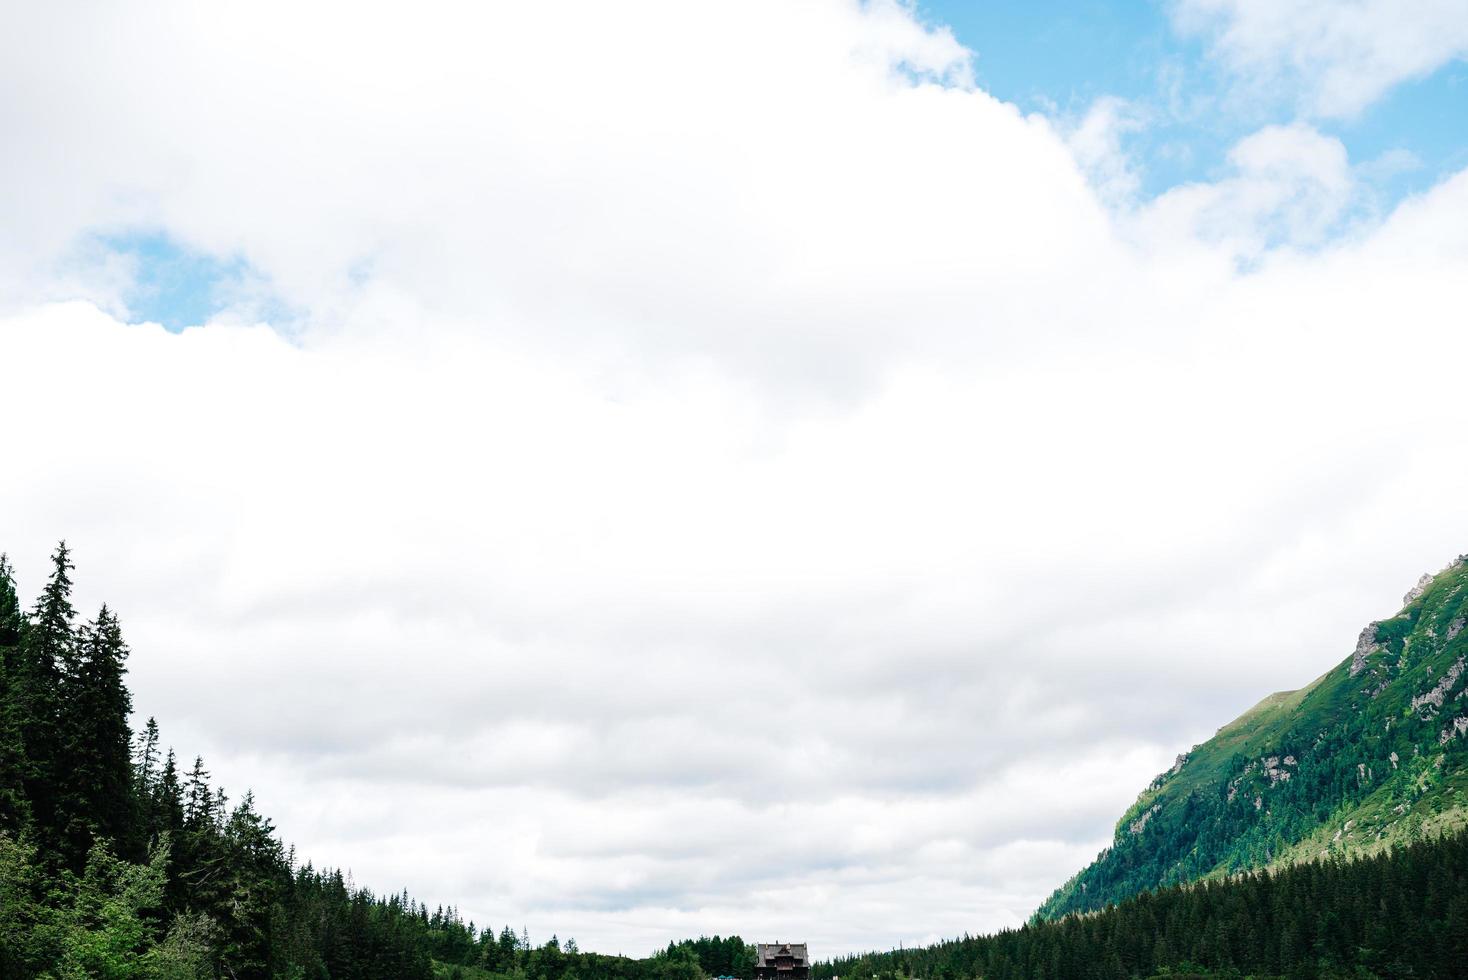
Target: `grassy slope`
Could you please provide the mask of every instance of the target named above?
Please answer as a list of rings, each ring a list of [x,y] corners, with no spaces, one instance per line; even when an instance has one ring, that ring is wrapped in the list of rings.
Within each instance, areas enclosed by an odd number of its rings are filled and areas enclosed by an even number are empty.
[[[1412,698],[1433,689],[1468,651],[1468,627],[1448,640],[1451,625],[1468,614],[1468,562],[1459,560],[1437,575],[1424,593],[1378,627],[1380,646],[1357,677],[1350,676],[1351,657],[1299,691],[1273,693],[1194,749],[1180,768],[1157,777],[1118,821],[1113,847],[1056,892],[1036,914],[1043,919],[1098,906],[1145,888],[1338,853],[1370,852],[1419,835],[1468,825],[1468,734],[1439,743],[1443,729],[1467,707],[1468,669],[1446,692],[1442,706],[1412,706]],[[1265,770],[1271,759],[1291,780],[1270,780]],[[1146,815],[1140,833],[1131,830]]]

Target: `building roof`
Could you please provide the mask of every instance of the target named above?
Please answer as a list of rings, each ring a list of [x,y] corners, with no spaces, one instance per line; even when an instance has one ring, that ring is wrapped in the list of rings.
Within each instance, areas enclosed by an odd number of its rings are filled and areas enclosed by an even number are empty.
[[[784,956],[792,957],[796,965],[808,966],[807,943],[759,943],[757,947],[757,966],[762,967],[774,967],[776,958]]]

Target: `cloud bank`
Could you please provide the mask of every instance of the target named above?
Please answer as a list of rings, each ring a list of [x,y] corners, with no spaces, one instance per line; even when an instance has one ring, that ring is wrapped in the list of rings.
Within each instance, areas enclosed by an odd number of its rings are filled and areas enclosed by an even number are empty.
[[[1173,20],[1181,29],[1204,36],[1222,62],[1257,95],[1281,86],[1296,94],[1299,109],[1309,118],[1353,117],[1402,82],[1422,78],[1447,63],[1468,56],[1468,3],[1463,0],[1354,0],[1344,3],[1333,0],[1176,0],[1172,5]]]
[[[139,709],[237,792],[248,786],[306,856],[351,866],[359,881],[458,904],[476,919],[635,954],[697,931],[808,939],[821,954],[1013,925],[1102,845],[1115,815],[1170,758],[1270,690],[1298,686],[1336,661],[1417,575],[1463,550],[1468,465],[1456,427],[1468,253],[1468,175],[1459,174],[1374,222],[1349,221],[1355,189],[1341,144],[1303,125],[1265,129],[1236,146],[1221,177],[1138,203],[1109,192],[1105,134],[1071,135],[974,87],[965,50],[894,3],[737,4],[321,6],[29,8],[0,45],[0,121],[13,138],[0,159],[0,352],[14,448],[0,481],[0,537],[33,590],[57,536],[76,547],[83,606],[106,599],[124,617]],[[213,321],[178,333],[129,321],[134,269],[106,242],[146,232],[236,269]]]

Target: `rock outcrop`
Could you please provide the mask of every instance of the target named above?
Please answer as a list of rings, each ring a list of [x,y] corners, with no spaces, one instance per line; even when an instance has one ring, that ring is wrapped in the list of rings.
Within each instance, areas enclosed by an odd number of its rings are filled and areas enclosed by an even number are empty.
[[[1378,623],[1372,623],[1363,629],[1359,636],[1349,669],[1350,676],[1354,677],[1360,674],[1365,668],[1369,657],[1381,649],[1377,642]]]
[[[1455,685],[1462,674],[1465,666],[1465,657],[1460,657],[1448,669],[1436,685],[1427,692],[1413,697],[1410,702],[1411,710],[1426,718],[1433,717],[1442,708],[1447,694]],[[1431,711],[1421,710],[1430,705]]]
[[[1160,810],[1160,804],[1154,804],[1151,808],[1143,812],[1140,817],[1129,824],[1129,832],[1133,835],[1140,834],[1145,828],[1150,819]]]
[[[1417,582],[1405,595],[1403,599],[1403,606],[1409,605],[1423,595],[1434,580],[1435,575],[1428,573],[1424,573]]]

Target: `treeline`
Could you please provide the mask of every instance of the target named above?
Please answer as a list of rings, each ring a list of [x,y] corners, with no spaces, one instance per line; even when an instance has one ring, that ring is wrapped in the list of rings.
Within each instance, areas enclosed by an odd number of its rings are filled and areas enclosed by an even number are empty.
[[[1418,842],[1395,851],[1352,860],[1334,859],[1144,893],[1101,911],[921,948],[848,957],[817,965],[815,980],[915,977],[933,980],[982,977],[986,980],[1123,980],[1161,976],[1333,978],[1404,977],[1450,979],[1464,977],[1468,962],[1468,833]]]
[[[644,960],[579,951],[573,939],[563,944],[555,936],[537,948],[522,934],[518,939],[511,930],[481,932],[476,940],[473,924],[464,925],[452,911],[448,914],[438,913],[430,921],[431,953],[446,980],[473,980],[506,976],[522,980],[704,980],[709,977],[732,976],[749,979],[754,966],[754,949],[737,936],[716,936],[675,942]]]
[[[248,792],[233,805],[223,788],[214,786],[200,757],[183,769],[152,719],[135,739],[130,727],[131,698],[124,681],[128,651],[118,618],[104,605],[92,619],[80,623],[71,601],[73,565],[64,542],[53,553],[50,578],[32,608],[22,606],[9,561],[0,554],[0,979],[95,977],[171,980],[425,980],[448,976],[503,976],[526,980],[693,980],[724,970],[731,950],[746,949],[739,939],[688,941],[643,961],[585,953],[554,938],[535,948],[524,931],[479,929],[451,908],[430,910],[405,894],[380,896],[353,885],[340,871],[299,866]]]

